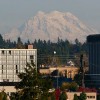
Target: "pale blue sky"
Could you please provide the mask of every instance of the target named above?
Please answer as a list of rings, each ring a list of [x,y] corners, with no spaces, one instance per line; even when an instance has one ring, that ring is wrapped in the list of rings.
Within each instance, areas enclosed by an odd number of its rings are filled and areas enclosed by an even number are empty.
[[[76,16],[81,20],[88,25],[92,26],[94,28],[99,31],[100,31],[100,0],[0,0],[0,33],[6,32],[13,28],[14,27],[18,27],[20,26],[26,21],[30,18],[34,16],[38,11],[50,12],[55,10],[60,11],[66,12],[70,12]]]

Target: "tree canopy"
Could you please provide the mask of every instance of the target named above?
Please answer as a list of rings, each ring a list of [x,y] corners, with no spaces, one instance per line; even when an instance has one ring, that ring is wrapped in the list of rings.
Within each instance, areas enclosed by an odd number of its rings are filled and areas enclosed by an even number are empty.
[[[79,100],[86,100],[87,98],[86,94],[83,92],[80,94]]]
[[[11,48],[9,49],[13,48],[24,49],[26,46],[27,45],[31,43],[31,44],[32,44],[34,48],[38,50],[37,53],[38,60],[37,63],[38,61],[38,66],[40,66],[42,64],[48,65],[49,64],[53,61],[51,60],[54,55],[54,53],[52,52],[56,51],[57,53],[56,57],[58,60],[60,64],[66,64],[67,60],[72,59],[76,62],[79,62],[77,61],[78,59],[77,57],[75,60],[75,55],[80,53],[81,52],[87,53],[88,51],[87,44],[85,43],[80,43],[78,39],[77,40],[76,38],[74,43],[69,42],[66,38],[66,40],[63,40],[59,38],[58,39],[57,43],[56,41],[55,43],[49,40],[48,41],[37,39],[39,40],[34,40],[34,42],[32,42],[32,43],[29,40],[25,42],[22,42],[21,38],[19,36],[18,39],[14,41],[6,40],[3,39],[2,35],[0,35],[0,48],[4,48],[8,49]]]
[[[63,91],[60,96],[59,100],[64,100],[68,99],[66,92]]]
[[[77,94],[74,94],[74,99],[72,100],[79,100]]]
[[[36,70],[35,65],[33,64],[27,64],[27,67],[26,67],[24,72],[21,73],[20,72],[18,76],[21,80],[17,86],[16,87],[17,91],[18,89],[19,100],[34,100],[38,99],[36,100],[41,100],[41,98],[48,98],[49,94],[48,90],[53,87],[52,85],[52,81],[48,78],[43,78],[41,74],[37,71]]]
[[[7,94],[3,91],[1,91],[0,94],[0,100],[7,100]]]

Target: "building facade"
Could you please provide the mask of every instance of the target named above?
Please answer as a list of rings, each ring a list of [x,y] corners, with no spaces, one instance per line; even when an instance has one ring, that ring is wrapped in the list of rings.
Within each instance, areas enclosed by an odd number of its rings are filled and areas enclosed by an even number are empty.
[[[100,34],[96,35],[90,35],[87,37],[87,41],[89,50],[89,74],[91,78],[93,85],[94,85],[98,87],[99,86],[100,88]]]
[[[54,67],[44,68],[40,68],[39,72],[40,70],[40,73],[45,74],[51,74],[53,71],[58,70],[60,72],[58,73],[62,75],[63,76],[67,76],[65,77],[74,79],[74,77],[78,72],[79,68],[74,66],[67,66],[63,67]]]
[[[97,93],[95,92],[85,92],[87,97],[86,100],[97,100]],[[78,98],[79,97],[81,92],[66,92],[66,93],[68,97],[68,99],[66,100],[74,100],[74,94],[77,94]]]
[[[20,79],[19,79],[17,75],[18,75],[19,72],[24,72],[24,68],[25,68],[27,63],[35,63],[35,64],[37,68],[37,51],[36,49],[32,49],[28,48],[30,49],[0,49],[0,84],[3,83],[19,82]]]

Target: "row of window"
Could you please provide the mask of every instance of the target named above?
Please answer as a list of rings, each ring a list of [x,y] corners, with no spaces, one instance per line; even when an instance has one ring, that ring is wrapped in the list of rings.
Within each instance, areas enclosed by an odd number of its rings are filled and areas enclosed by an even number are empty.
[[[95,96],[87,96],[87,98],[95,98]]]
[[[28,63],[25,61],[16,61],[12,62],[12,61],[7,62],[3,61],[5,62],[0,62],[0,67],[2,65],[9,66],[7,65],[11,66],[10,65],[12,66],[17,65],[21,65],[19,66],[23,65],[24,66]],[[34,60],[31,60],[27,62],[30,63],[34,63],[32,62],[36,63],[35,62]]]
[[[16,66],[15,68],[11,67],[6,67],[8,68],[4,67],[2,68],[0,68],[0,72],[1,70],[5,70],[12,71],[16,69]],[[22,66],[24,67],[18,67],[19,70],[23,70],[26,66]]]
[[[20,80],[18,79],[3,79],[1,80],[0,78],[0,82],[18,82]]]
[[[15,70],[15,72],[10,72],[12,73],[7,72],[4,70],[3,69],[0,73],[2,75],[6,75],[7,74],[11,75],[16,73],[17,74],[18,74],[18,70]]]
[[[19,64],[18,63],[12,64],[10,64],[10,63],[6,65],[7,64],[2,63],[2,65],[0,65],[0,70],[3,69],[15,69],[16,64],[18,67],[18,68],[22,68],[21,69],[25,67],[26,67],[26,63],[24,62]]]
[[[1,76],[0,79],[7,79],[5,78],[12,79],[18,79],[18,76]]]
[[[18,62],[17,61],[15,62],[6,62],[8,63],[4,62],[0,63],[0,67],[2,65],[9,66],[7,65],[11,66],[9,65],[13,66],[17,64],[18,65],[26,65],[27,64],[26,61],[22,61]],[[34,62],[32,59],[31,62]],[[30,61],[29,60],[29,62],[30,62]]]
[[[18,69],[19,69],[18,65],[15,65],[16,73],[17,74],[18,73]],[[2,75],[5,71],[6,74],[6,71],[9,72],[7,71],[8,69],[7,67],[7,70],[5,70],[4,69],[2,64]],[[12,69],[12,71],[13,71],[13,70]]]
[[[26,61],[26,58],[30,59],[34,59],[35,55],[16,55],[12,56],[0,56],[1,61],[2,60],[6,60],[7,58],[7,60],[12,59],[10,60],[15,59],[25,59]]]
[[[20,55],[18,54],[22,55],[33,54],[35,54],[35,51],[31,50],[21,51],[14,51],[8,50],[10,51],[2,50],[0,54],[4,54],[3,55],[7,53],[7,54],[11,55],[13,54]]]
[[[6,72],[5,70],[1,70],[3,71],[0,71],[0,75],[15,75],[19,73],[20,72],[24,72],[24,70],[19,70],[21,71],[17,70],[10,72]]]

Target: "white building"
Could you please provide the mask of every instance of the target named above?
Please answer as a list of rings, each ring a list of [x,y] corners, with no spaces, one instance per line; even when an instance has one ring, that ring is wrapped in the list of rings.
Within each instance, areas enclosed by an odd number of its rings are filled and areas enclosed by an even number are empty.
[[[97,93],[95,92],[85,92],[87,97],[87,99],[85,100],[97,100]],[[66,93],[68,97],[68,99],[66,100],[73,100],[74,98],[74,94],[77,94],[77,96],[81,96],[80,95],[81,92],[66,92]]]
[[[27,48],[29,49],[0,49],[0,85],[2,85],[2,83],[6,86],[5,84],[9,83],[7,84],[19,82],[19,80],[18,76],[17,76],[19,72],[24,72],[24,68],[25,68],[27,63],[31,63],[34,62],[37,68],[37,49]]]

